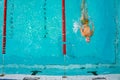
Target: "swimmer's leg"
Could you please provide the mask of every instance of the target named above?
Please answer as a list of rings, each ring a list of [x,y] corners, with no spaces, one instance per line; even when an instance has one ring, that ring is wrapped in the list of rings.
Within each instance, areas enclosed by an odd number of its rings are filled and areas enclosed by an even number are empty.
[[[82,0],[81,6],[81,10],[83,10],[85,7],[85,0]]]
[[[85,0],[82,0],[81,9],[81,20],[88,20],[88,13],[87,8],[85,4],[86,3]]]

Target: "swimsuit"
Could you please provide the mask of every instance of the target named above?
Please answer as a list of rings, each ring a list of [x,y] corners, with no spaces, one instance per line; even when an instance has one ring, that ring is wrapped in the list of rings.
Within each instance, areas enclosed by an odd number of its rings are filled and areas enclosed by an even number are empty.
[[[86,22],[87,24],[89,20],[88,19],[85,19],[81,20],[82,25],[86,24]]]

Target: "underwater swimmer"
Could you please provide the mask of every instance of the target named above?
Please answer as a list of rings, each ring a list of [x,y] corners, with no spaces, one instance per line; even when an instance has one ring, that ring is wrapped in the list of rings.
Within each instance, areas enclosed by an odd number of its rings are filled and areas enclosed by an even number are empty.
[[[85,0],[82,0],[81,11],[82,11],[81,20],[82,27],[80,27],[80,29],[82,36],[84,36],[86,40],[86,42],[90,42],[90,37],[93,35],[94,31],[94,24],[92,22],[92,30],[90,29],[88,17],[87,10],[85,6]]]

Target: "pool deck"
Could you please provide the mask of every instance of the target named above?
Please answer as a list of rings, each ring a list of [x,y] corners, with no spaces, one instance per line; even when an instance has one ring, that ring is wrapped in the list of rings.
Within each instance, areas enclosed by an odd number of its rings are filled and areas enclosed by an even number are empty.
[[[40,75],[33,76],[29,75],[15,74],[16,75],[12,74],[7,74],[9,75],[6,74],[5,76],[1,76],[0,79],[1,80],[66,80],[67,77],[67,80],[120,80],[120,74],[114,74],[100,75],[95,76],[91,75],[85,75],[87,76],[82,75],[78,76],[68,76],[65,78],[61,76],[54,76]]]

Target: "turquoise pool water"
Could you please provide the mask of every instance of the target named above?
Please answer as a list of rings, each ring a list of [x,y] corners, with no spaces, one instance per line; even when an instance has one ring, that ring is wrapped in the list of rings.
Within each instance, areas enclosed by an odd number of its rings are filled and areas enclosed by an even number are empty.
[[[75,27],[73,26],[75,22],[79,23],[81,14],[80,9],[81,0],[66,0],[66,34],[67,39],[66,43],[67,47],[66,62],[64,63],[64,57],[62,51],[62,10],[62,6],[61,8],[62,1],[60,0],[8,0],[7,17],[7,35],[6,54],[4,55],[5,69],[5,73],[8,74],[31,74],[31,72],[29,71],[38,70],[42,71],[42,72],[38,74],[61,75],[62,75],[64,71],[64,65],[65,63],[66,69],[66,73],[69,75],[90,74],[86,72],[89,71],[98,71],[99,74],[114,73],[120,73],[119,67],[120,63],[119,61],[120,59],[120,45],[119,47],[120,39],[120,22],[119,24],[120,18],[120,9],[119,11],[120,5],[120,1],[118,0],[87,0],[88,12],[90,20],[94,21],[95,28],[95,32],[91,39],[91,43],[86,43],[84,38],[81,35],[79,30],[75,33],[73,29]],[[3,0],[0,0],[0,43],[0,50],[1,48],[0,53],[2,53],[2,37],[3,15]],[[2,71],[2,54],[0,54],[0,68]]]

